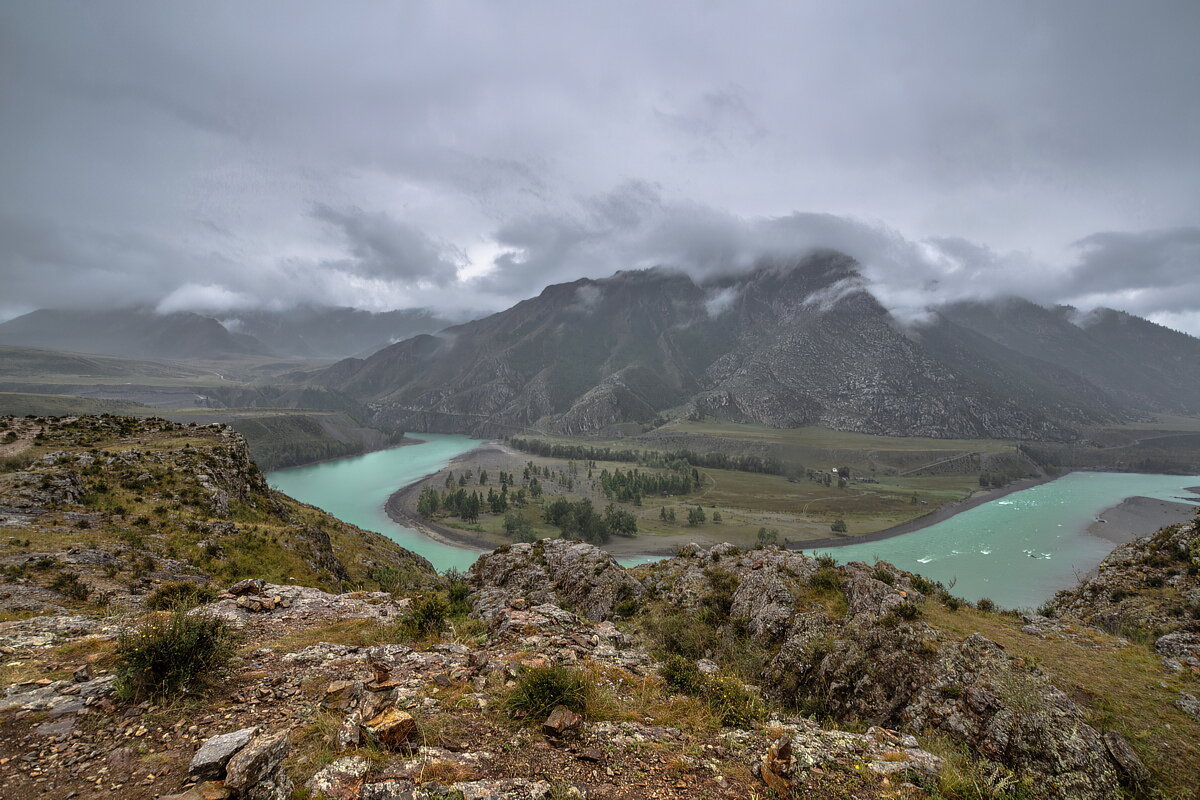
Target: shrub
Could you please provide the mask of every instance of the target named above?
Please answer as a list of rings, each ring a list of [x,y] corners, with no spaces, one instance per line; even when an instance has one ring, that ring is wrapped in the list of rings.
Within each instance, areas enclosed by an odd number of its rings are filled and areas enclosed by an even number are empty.
[[[695,661],[672,654],[666,660],[660,669],[660,674],[670,688],[692,695],[702,695],[706,684],[706,677],[699,669]]]
[[[913,588],[920,593],[927,595],[934,593],[935,589],[939,587],[935,583],[919,575],[913,575],[910,582]]]
[[[52,581],[49,588],[62,594],[71,599],[79,601],[86,601],[91,593],[91,588],[81,580],[77,573],[66,571],[62,571]]]
[[[681,613],[672,613],[659,616],[653,620],[651,634],[657,639],[660,651],[666,654],[672,654],[695,660],[705,655],[711,644],[711,630],[706,624],[697,624],[697,620],[690,615]]]
[[[470,588],[459,571],[452,569],[445,574],[448,584],[447,595],[449,603],[449,614],[456,616],[462,616],[468,614],[470,609],[468,599],[470,592]]]
[[[994,601],[989,598],[985,597],[979,599],[976,605],[978,609],[983,612],[991,613],[996,610],[996,605]]]
[[[540,721],[556,706],[561,705],[577,713],[586,714],[594,699],[594,687],[584,673],[562,666],[549,666],[529,669],[520,674],[514,689],[504,701],[505,708],[515,717]]]
[[[832,532],[843,533],[847,532],[848,528],[847,524],[844,520],[839,518],[832,523],[830,527]]]
[[[624,618],[635,616],[640,609],[640,604],[638,600],[633,598],[629,598],[614,604],[613,611],[615,615]]]
[[[912,622],[918,619],[922,616],[922,609],[914,603],[908,602],[894,607],[879,621],[886,627],[893,628],[904,622]]]
[[[379,585],[381,591],[392,593],[400,592],[409,589],[416,588],[424,579],[423,575],[414,574],[412,570],[404,569],[389,565],[383,565],[374,568],[370,574],[370,579]]]
[[[895,580],[893,574],[885,568],[881,566],[877,566],[873,571],[872,576],[874,579],[889,585],[893,585]]]
[[[450,605],[440,593],[432,593],[415,599],[401,625],[414,636],[424,636],[439,632],[444,628],[450,611]]]
[[[819,568],[826,569],[831,569],[837,566],[836,559],[829,555],[825,554],[816,557],[816,561]]]
[[[809,584],[813,587],[819,590],[832,591],[840,591],[842,584],[842,578],[835,568],[829,567],[824,567],[820,569],[809,578]]]
[[[706,682],[704,699],[724,726],[744,728],[750,728],[754,722],[762,718],[764,710],[761,700],[738,680],[730,677],[709,677]]]
[[[712,625],[718,625],[727,618],[733,603],[733,596],[738,584],[738,578],[732,573],[726,570],[714,568],[705,568],[704,573],[709,582],[710,589],[701,599],[700,619]]]
[[[203,690],[216,672],[227,664],[233,653],[233,631],[222,619],[203,614],[191,615],[180,608],[168,614],[157,617],[136,630],[123,632],[118,640],[115,669],[117,694],[124,699],[153,698],[167,698],[179,694],[193,694]]]
[[[22,471],[31,465],[33,461],[33,456],[28,454],[13,455],[0,457],[0,473],[4,473]]]
[[[944,605],[951,611],[957,611],[963,606],[963,601],[959,598],[947,593],[942,598]]]
[[[212,586],[188,581],[171,581],[162,584],[156,588],[147,596],[144,605],[147,610],[170,610],[178,608],[188,609],[211,602],[216,599],[218,593]]]

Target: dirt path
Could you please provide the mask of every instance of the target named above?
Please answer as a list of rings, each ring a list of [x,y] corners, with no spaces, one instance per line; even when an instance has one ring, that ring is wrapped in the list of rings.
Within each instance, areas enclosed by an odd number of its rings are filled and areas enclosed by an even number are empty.
[[[34,439],[42,430],[43,425],[21,418],[14,418],[10,424],[7,431],[0,430],[0,457],[7,457],[17,455],[33,446]],[[15,433],[17,437],[13,440],[8,440],[8,433]]]

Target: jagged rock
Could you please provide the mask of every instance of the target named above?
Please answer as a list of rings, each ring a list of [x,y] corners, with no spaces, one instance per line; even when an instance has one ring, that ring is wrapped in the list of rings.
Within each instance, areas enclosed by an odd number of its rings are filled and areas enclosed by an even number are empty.
[[[372,739],[385,749],[394,750],[411,749],[418,735],[418,727],[415,719],[408,713],[395,707],[389,707],[364,722],[363,729]]]
[[[356,800],[362,789],[364,777],[372,765],[368,759],[358,756],[351,756],[337,759],[313,775],[305,785],[309,792],[318,797],[324,797],[330,800]]]
[[[1200,538],[1200,518],[1187,523],[1165,527],[1154,534],[1122,545],[1113,550],[1089,576],[1076,587],[1058,592],[1047,607],[1054,615],[1073,617],[1109,631],[1133,628],[1169,634],[1178,631],[1200,634],[1200,624],[1189,611],[1200,607]],[[1178,654],[1163,653],[1166,658],[1178,658]]]
[[[924,599],[906,574],[887,565],[852,564],[837,568],[837,581],[846,603],[846,616],[831,616],[808,582],[819,567],[812,558],[770,547],[745,553],[721,546],[639,568],[645,585],[665,600],[682,608],[698,609],[710,593],[735,581],[730,615],[759,635],[783,640],[766,676],[766,690],[787,702],[815,696],[836,715],[914,731],[937,730],[969,745],[980,754],[1029,776],[1050,795],[1065,798],[1105,798],[1117,790],[1118,772],[1099,732],[1088,726],[1080,709],[1043,674],[1011,659],[1000,646],[976,634],[961,642],[945,637],[915,616],[898,614],[903,605],[919,605]]]
[[[1190,666],[1200,667],[1200,632],[1178,631],[1163,636],[1157,639],[1154,646],[1157,653],[1165,659],[1169,658]]]
[[[419,797],[425,798],[429,796],[424,794],[418,796],[412,782],[408,780],[397,780],[393,779],[377,782],[365,783],[362,788],[358,800],[415,800]]]
[[[560,737],[577,730],[582,722],[582,717],[564,706],[559,705],[554,707],[542,726],[543,732],[550,736]]]
[[[352,592],[341,594],[332,594],[310,587],[264,583],[261,596],[243,595],[239,597],[225,597],[198,610],[218,616],[237,627],[245,626],[250,619],[265,611],[271,611],[272,617],[282,621],[356,618],[369,619],[393,619],[401,613],[406,604],[394,600],[390,594],[382,592]]]
[[[791,781],[793,762],[791,739],[789,735],[784,735],[770,746],[763,758],[758,775],[770,789],[780,796],[787,796],[791,791]]]
[[[433,800],[443,798],[449,799],[459,797],[463,800],[547,800],[551,796],[552,786],[546,781],[534,781],[519,779],[495,779],[453,783],[443,789],[430,790],[425,796]]]
[[[321,704],[322,708],[329,710],[339,710],[344,711],[350,708],[359,698],[363,690],[364,686],[362,681],[350,681],[340,680],[331,682],[326,686]]]
[[[236,597],[248,595],[263,595],[267,583],[262,579],[255,578],[242,580],[234,584],[229,588],[228,592]]]
[[[1103,739],[1110,755],[1122,773],[1128,783],[1136,785],[1143,784],[1149,777],[1149,772],[1137,754],[1125,739],[1118,733],[1114,731],[1106,731],[1103,735]]]
[[[189,777],[201,780],[220,780],[225,777],[226,767],[231,758],[248,744],[258,732],[258,727],[250,727],[212,737],[204,742],[194,755],[188,770]]]
[[[92,680],[93,676],[93,672],[91,664],[86,663],[75,669],[72,676],[77,683],[83,683]]]
[[[614,606],[625,600],[636,600],[644,595],[645,589],[606,552],[590,544],[560,540],[543,539],[532,544],[520,543],[500,548],[479,558],[468,572],[468,579],[478,590],[472,597],[473,608],[481,618],[490,621],[514,599],[523,598],[535,603],[556,605],[571,610],[589,619],[598,620],[611,616]]]
[[[284,800],[291,792],[291,782],[279,767],[287,754],[289,745],[289,730],[284,730],[276,733],[257,736],[233,755],[226,765],[225,785],[236,794],[249,800]]]

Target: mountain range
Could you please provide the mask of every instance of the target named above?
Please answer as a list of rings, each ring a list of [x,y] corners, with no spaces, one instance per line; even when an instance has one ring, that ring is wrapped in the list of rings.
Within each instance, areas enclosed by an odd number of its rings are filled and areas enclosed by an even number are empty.
[[[185,311],[162,313],[143,307],[108,310],[40,309],[0,324],[0,345],[19,346],[138,358],[203,359],[224,359],[248,356],[334,358],[371,353],[392,343],[418,334],[439,330],[450,323],[426,309],[404,309],[379,313],[340,307],[304,306],[283,311],[249,310],[219,318]]]
[[[374,409],[377,421],[405,429],[495,435],[531,429],[562,434],[599,433],[622,423],[711,418],[786,427],[813,425],[875,434],[1069,440],[1085,427],[1157,413],[1200,414],[1200,340],[1119,311],[1100,309],[1085,315],[1070,307],[1047,308],[1019,298],[942,306],[918,323],[900,322],[873,296],[852,259],[836,252],[820,252],[800,260],[764,262],[750,272],[700,281],[666,268],[620,272],[609,278],[554,285],[501,313],[393,344],[366,358],[349,358],[317,371],[291,375],[291,379],[345,393]]]

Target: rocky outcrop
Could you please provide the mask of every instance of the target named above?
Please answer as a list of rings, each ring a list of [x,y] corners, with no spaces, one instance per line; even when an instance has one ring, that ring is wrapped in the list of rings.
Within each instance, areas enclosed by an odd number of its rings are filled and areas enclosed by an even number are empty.
[[[1118,547],[1077,587],[1059,592],[1047,606],[1048,613],[1077,618],[1112,632],[1147,632],[1156,636],[1182,630],[1200,634],[1200,518],[1184,524],[1169,526],[1152,535]]]
[[[717,593],[730,593],[729,616],[758,636],[779,643],[763,682],[764,690],[794,704],[816,704],[832,715],[915,732],[934,730],[950,736],[1034,783],[1048,796],[1064,798],[1113,798],[1130,768],[1116,760],[1102,733],[1088,725],[1080,708],[1037,669],[1010,657],[1000,646],[977,634],[962,640],[946,636],[920,620],[923,595],[911,576],[888,565],[855,563],[835,568],[799,553],[769,547],[744,553],[726,544],[703,550],[692,544],[674,558],[641,569],[648,590],[675,606],[698,609]],[[844,605],[844,613],[829,610]]]
[[[468,580],[476,590],[472,597],[473,608],[480,617],[490,622],[517,598],[529,604],[545,603],[557,605],[594,620],[609,618],[619,603],[640,598],[645,592],[643,586],[618,564],[610,554],[590,544],[560,540],[543,539],[531,544],[521,543],[502,547],[479,558],[468,573]]]

